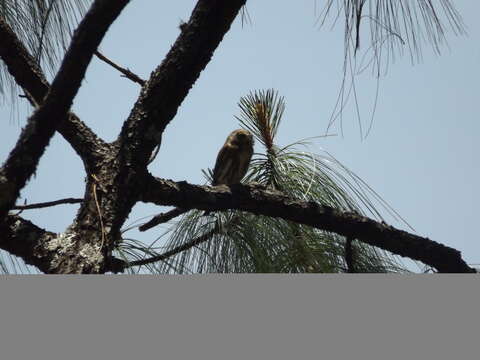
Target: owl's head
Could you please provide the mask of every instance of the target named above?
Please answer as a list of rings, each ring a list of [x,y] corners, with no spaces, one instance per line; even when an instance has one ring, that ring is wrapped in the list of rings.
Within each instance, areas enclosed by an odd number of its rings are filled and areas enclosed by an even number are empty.
[[[229,137],[234,144],[242,146],[253,146],[253,142],[254,142],[253,136],[248,130],[242,129],[237,129],[232,132]]]

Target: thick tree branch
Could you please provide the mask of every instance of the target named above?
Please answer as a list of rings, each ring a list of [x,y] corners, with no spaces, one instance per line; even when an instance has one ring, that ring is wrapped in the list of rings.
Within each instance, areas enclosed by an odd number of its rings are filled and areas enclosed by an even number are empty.
[[[5,63],[10,73],[20,87],[25,91],[30,102],[36,107],[43,103],[43,100],[49,90],[50,86],[34,59],[9,26],[4,20],[0,18],[0,57]],[[95,135],[92,130],[85,125],[76,115],[70,112],[68,118],[59,124],[57,130],[73,148],[82,159],[86,166],[95,163],[96,158],[96,154],[100,153],[99,149],[106,147],[106,144]]]
[[[36,169],[38,162],[55,131],[59,123],[64,120],[84,77],[87,67],[90,62],[94,52],[97,48],[109,27],[127,4],[130,0],[119,0],[114,2],[107,0],[96,0],[80,24],[74,35],[70,46],[65,56],[60,69],[55,78],[43,103],[30,118],[17,143],[0,171],[0,220],[4,217],[6,213],[14,204],[20,192]]]
[[[0,225],[0,248],[12,254],[22,258],[26,264],[34,265],[41,271],[48,274],[70,273],[74,272],[81,273],[96,273],[101,272],[101,264],[104,260],[96,248],[88,244],[75,241],[75,234],[68,229],[63,233],[57,234],[47,231],[16,215],[7,215],[4,221]],[[71,258],[82,258],[82,267],[73,269],[69,267]],[[110,267],[112,267],[119,261],[112,258]]]
[[[464,262],[459,251],[448,247],[426,238],[414,235],[354,213],[344,212],[312,201],[306,202],[289,198],[278,192],[251,185],[219,186],[215,187],[192,185],[185,182],[176,182],[150,177],[146,185],[142,201],[163,205],[177,206],[183,208],[193,208],[205,210],[219,210],[234,209],[251,212],[255,214],[281,218],[339,234],[349,238],[354,238],[370,245],[378,247],[398,255],[421,261],[426,264],[436,268],[439,272],[466,273],[477,272]]]
[[[32,265],[36,266],[39,270],[45,273],[50,273],[54,259],[58,259],[60,254],[56,254],[57,247],[55,245],[56,234],[45,230],[38,227],[29,221],[15,215],[8,215],[0,226],[0,248],[10,253],[23,259],[26,264]]]
[[[36,104],[41,104],[49,88],[49,85],[37,63],[4,19],[0,17],[0,56],[5,63],[9,72],[14,78],[18,85],[22,87],[27,94],[27,97]]]
[[[172,120],[184,98],[211,58],[215,50],[230,27],[239,10],[246,0],[199,0],[193,11],[189,22],[185,27],[162,63],[153,73],[142,89],[140,96],[127,119],[117,140],[112,145],[118,151],[113,163],[109,163],[107,169],[98,177],[105,186],[116,191],[105,192],[102,198],[102,210],[111,221],[108,225],[111,233],[110,249],[113,249],[113,241],[120,233],[120,229],[135,203],[138,201],[144,186],[144,182],[147,165],[154,148],[160,144],[163,129]],[[86,223],[87,208],[79,211],[78,223]]]
[[[179,36],[160,66],[153,73],[143,88],[140,96],[123,128],[119,138],[122,148],[131,154],[131,159],[126,159],[140,168],[145,168],[154,147],[160,143],[162,134],[165,128],[175,115],[180,105],[199,76],[201,72],[206,66],[246,0],[199,0],[192,13],[189,21],[185,25]]]

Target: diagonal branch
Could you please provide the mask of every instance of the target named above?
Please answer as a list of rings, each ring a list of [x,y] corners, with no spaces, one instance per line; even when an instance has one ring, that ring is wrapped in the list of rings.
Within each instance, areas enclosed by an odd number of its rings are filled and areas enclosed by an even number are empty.
[[[143,232],[156,226],[157,225],[167,222],[189,211],[189,209],[175,208],[165,213],[161,213],[155,216],[149,221],[139,227],[139,230]]]
[[[34,105],[42,103],[44,97],[49,89],[49,85],[36,61],[21,42],[10,26],[0,16],[0,56],[5,63],[9,72],[15,79],[18,85],[24,89],[30,101],[33,101]]]
[[[54,233],[50,232],[38,227],[29,221],[15,215],[8,215],[3,223],[0,223],[0,248],[10,253],[23,259],[26,264],[32,265],[36,266],[39,270],[45,273],[49,273],[54,259],[58,258],[58,249],[55,245],[55,241],[58,236]]]
[[[165,260],[179,253],[189,249],[209,240],[218,230],[218,228],[214,228],[206,233],[191,240],[170,250],[169,250],[162,254],[148,258],[124,263],[124,268],[129,267],[145,265]]]
[[[139,83],[142,87],[145,83],[145,81],[135,74],[128,69],[126,69],[118,65],[109,59],[98,51],[95,51],[95,55],[101,60],[106,63],[120,72],[127,78],[134,82]]]
[[[22,210],[37,209],[41,208],[50,207],[63,204],[75,204],[80,203],[84,200],[80,198],[64,198],[66,199],[62,199],[53,201],[37,203],[22,205],[17,205],[12,208],[12,209],[17,210]]]
[[[94,52],[97,48],[109,27],[127,4],[130,0],[119,0],[114,2],[107,0],[96,0],[78,27],[74,35],[70,46],[65,56],[61,66],[43,103],[29,119],[28,123],[4,165],[0,170],[0,220],[4,217],[9,209],[13,206],[20,192],[36,169],[38,162],[55,131],[59,123],[64,120],[84,77],[87,67],[90,62]]]
[[[126,268],[151,264],[160,261],[164,261],[171,257],[201,244],[210,240],[213,236],[221,231],[226,227],[228,229],[229,227],[238,223],[239,217],[235,216],[228,222],[226,226],[223,226],[217,221],[212,229],[199,236],[173,248],[161,254],[143,259],[129,262],[115,258],[112,259],[112,267],[108,270],[116,272],[123,272]],[[172,212],[181,208],[176,208],[170,211]]]
[[[222,226],[218,220],[217,220],[214,227],[210,230],[199,236],[181,245],[175,247],[169,250],[164,253],[157,256],[153,256],[149,258],[144,259],[130,262],[125,262],[123,267],[130,267],[150,264],[156,262],[165,260],[179,253],[190,249],[196,246],[208,241],[216,234],[222,231],[225,226]],[[235,216],[230,220],[226,226],[227,230],[231,226],[238,223],[239,217]]]
[[[451,272],[468,273],[477,272],[464,262],[459,251],[443,245],[424,237],[418,236],[354,213],[345,212],[310,201],[301,201],[290,198],[277,191],[267,190],[262,186],[246,185],[220,186],[214,187],[194,185],[183,182],[178,182],[150,177],[145,187],[142,201],[163,205],[177,206],[183,208],[194,208],[204,210],[218,210],[235,209],[250,212],[259,215],[277,217],[323,230],[337,233],[348,238],[354,238],[370,245],[378,247],[398,255],[421,261],[426,264],[434,267],[440,272]]]
[[[188,23],[184,27],[180,35],[162,63],[152,74],[150,78],[142,88],[141,93],[122,129],[117,140],[111,145],[116,148],[117,157],[113,167],[106,172],[104,178],[116,190],[107,194],[104,199],[109,208],[115,210],[110,212],[112,240],[120,231],[121,227],[134,205],[138,201],[144,187],[145,174],[150,157],[154,148],[159,146],[164,128],[173,118],[186,95],[210,60],[215,50],[229,29],[239,10],[246,0],[198,0]],[[79,214],[88,213],[81,210]]]
[[[49,274],[72,273],[65,270],[69,259],[75,256],[80,256],[86,265],[96,269],[102,258],[90,248],[76,242],[74,234],[68,231],[58,234],[43,229],[17,215],[7,215],[2,223],[0,223],[0,248],[12,254],[21,258],[27,264],[36,266],[41,272]],[[117,267],[122,263],[119,259],[109,259],[109,265],[111,269]]]
[[[163,131],[176,114],[177,110],[202,71],[206,66],[246,0],[198,0],[189,20],[184,26],[179,36],[160,66],[154,71],[142,90],[141,94],[121,132],[119,139],[122,148],[131,154],[131,162],[140,168],[144,169],[153,150],[160,142]]]
[[[32,56],[21,42],[6,22],[0,18],[0,57],[6,64],[9,72],[15,80],[19,86],[23,88],[29,100],[35,107],[43,103],[43,100],[49,90],[50,86],[43,73]],[[91,129],[86,126],[75,114],[69,112],[69,118],[59,124],[57,129],[62,136],[66,139],[86,164],[92,164],[101,147],[105,147],[105,143],[96,136]]]

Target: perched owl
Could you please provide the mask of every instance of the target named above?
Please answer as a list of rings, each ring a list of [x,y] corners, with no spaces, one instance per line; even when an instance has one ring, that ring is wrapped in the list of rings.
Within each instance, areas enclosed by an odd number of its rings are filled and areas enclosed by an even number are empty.
[[[212,186],[223,184],[227,185],[238,184],[247,172],[253,152],[253,136],[249,131],[242,129],[237,129],[230,134],[218,154],[213,172],[213,177]]]

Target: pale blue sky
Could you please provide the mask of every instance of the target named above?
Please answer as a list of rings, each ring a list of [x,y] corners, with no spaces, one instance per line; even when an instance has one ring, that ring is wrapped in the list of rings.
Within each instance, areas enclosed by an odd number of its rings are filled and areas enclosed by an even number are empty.
[[[471,0],[453,0],[467,26],[469,37],[457,37],[448,32],[449,48],[443,47],[443,54],[438,58],[426,44],[422,63],[412,66],[408,57],[398,58],[381,80],[379,97],[372,131],[366,139],[361,139],[353,105],[347,108],[343,116],[343,137],[338,124],[329,131],[340,135],[318,140],[312,150],[325,149],[364,180],[411,224],[418,234],[458,249],[468,263],[480,263],[480,248],[475,230],[480,196],[478,189],[480,174],[476,159],[479,124],[475,119],[480,109],[478,94],[480,55],[479,3]],[[150,168],[153,175],[203,184],[202,168],[212,167],[218,150],[229,132],[239,126],[233,115],[239,114],[237,103],[240,97],[255,89],[275,88],[285,97],[287,106],[277,139],[279,146],[304,138],[324,134],[341,84],[343,59],[343,23],[339,22],[335,28],[315,26],[314,0],[281,1],[271,0],[250,0],[247,7],[253,22],[242,28],[240,18],[236,21],[164,134],[161,152]],[[104,54],[144,78],[159,64],[177,36],[180,19],[187,19],[195,1],[157,2],[144,0],[131,2],[107,35],[100,48]],[[123,78],[113,69],[94,59],[72,109],[105,140],[115,139],[139,92],[139,86]],[[82,164],[60,135],[55,135],[41,162],[36,176],[21,193],[31,203],[83,195],[84,173]],[[22,215],[49,230],[61,233],[73,220],[77,206],[67,205],[41,210],[25,211]],[[0,152],[3,160],[15,142],[29,112],[20,109],[20,120],[11,120],[8,106],[0,107]],[[375,82],[369,75],[357,79],[357,89],[364,127],[368,125],[375,94]],[[129,222],[160,211],[156,206],[138,205],[131,214]],[[162,227],[145,233],[131,232],[129,236],[149,242],[162,232]],[[402,224],[387,218],[393,226],[406,229]]]

